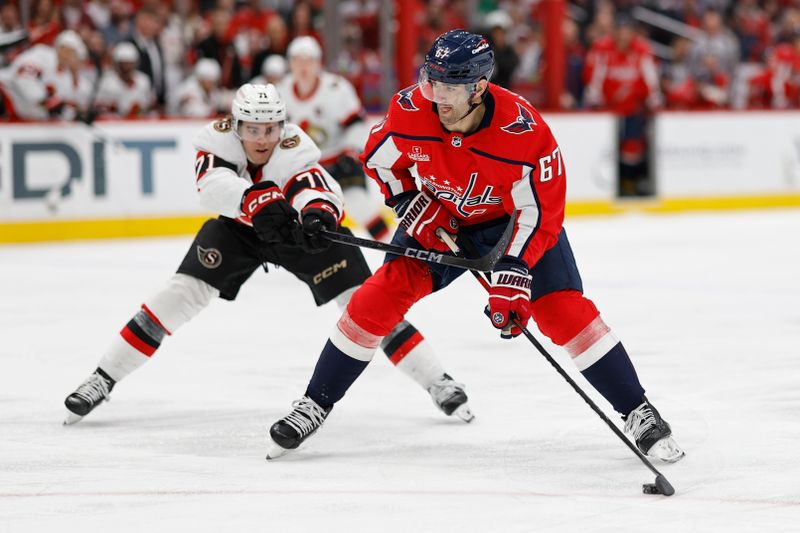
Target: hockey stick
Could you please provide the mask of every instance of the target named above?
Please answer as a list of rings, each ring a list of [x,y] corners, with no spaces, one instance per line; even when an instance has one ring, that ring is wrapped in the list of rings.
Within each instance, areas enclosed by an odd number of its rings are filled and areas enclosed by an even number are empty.
[[[675,490],[663,474],[658,471],[647,458],[622,432],[603,412],[572,378],[562,368],[533,335],[512,316],[511,321],[536,348],[540,353],[568,383],[573,389],[644,464],[656,476],[654,484],[643,484],[643,492],[647,494],[662,494],[669,497],[674,494]],[[453,253],[459,254],[460,250],[454,240],[445,232],[439,229],[436,234],[446,243]],[[487,292],[491,289],[489,283],[483,276],[473,271],[474,276]]]
[[[410,257],[431,263],[435,263],[475,271],[488,272],[492,270],[499,259],[503,254],[512,234],[514,225],[514,216],[509,223],[494,248],[482,257],[474,259],[427,250],[408,247],[361,238],[324,229],[320,229],[320,233],[329,240],[347,245],[373,249],[396,255]]]

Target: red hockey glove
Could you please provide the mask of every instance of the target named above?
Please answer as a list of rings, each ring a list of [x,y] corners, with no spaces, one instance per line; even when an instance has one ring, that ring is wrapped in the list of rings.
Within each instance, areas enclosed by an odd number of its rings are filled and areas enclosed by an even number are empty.
[[[245,191],[242,200],[241,211],[250,218],[257,234],[262,241],[272,244],[282,243],[287,244],[294,244],[294,235],[293,231],[298,225],[298,215],[296,210],[288,203],[279,187],[272,181],[262,181],[252,186]]]
[[[318,200],[310,203],[301,210],[302,234],[297,240],[306,251],[310,253],[317,253],[323,251],[329,247],[331,242],[323,236],[320,232],[323,228],[329,231],[333,231],[337,229],[339,224],[339,213],[336,207],[332,203],[322,200]]]
[[[439,201],[431,197],[424,191],[402,193],[393,207],[396,214],[399,218],[399,227],[426,249],[433,249],[439,251],[449,251],[448,246],[436,236],[436,230],[440,227],[455,237],[458,229],[458,221],[445,208]]]
[[[501,337],[506,339],[515,337],[521,333],[520,329],[511,323],[512,316],[516,319],[520,326],[525,327],[530,318],[531,278],[527,265],[520,260],[506,255],[497,264],[490,277],[489,304],[486,311],[494,327],[501,330]]]

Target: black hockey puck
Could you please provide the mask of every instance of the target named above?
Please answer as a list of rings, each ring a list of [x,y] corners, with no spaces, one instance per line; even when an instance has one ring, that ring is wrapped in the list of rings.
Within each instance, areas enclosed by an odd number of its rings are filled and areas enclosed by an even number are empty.
[[[647,483],[642,485],[642,492],[645,494],[660,494],[660,492],[657,487],[655,483]]]

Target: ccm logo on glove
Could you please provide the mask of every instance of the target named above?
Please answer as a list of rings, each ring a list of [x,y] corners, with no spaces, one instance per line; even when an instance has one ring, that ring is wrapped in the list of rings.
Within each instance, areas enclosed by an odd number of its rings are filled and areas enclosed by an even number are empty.
[[[259,206],[270,203],[277,200],[285,200],[285,196],[278,190],[267,190],[253,198],[251,193],[249,200],[250,200],[246,207],[245,212],[248,213],[253,213],[259,210]]]

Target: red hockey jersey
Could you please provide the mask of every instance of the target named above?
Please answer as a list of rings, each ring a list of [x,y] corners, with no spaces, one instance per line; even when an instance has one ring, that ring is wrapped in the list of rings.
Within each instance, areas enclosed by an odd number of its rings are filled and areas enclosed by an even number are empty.
[[[535,109],[523,97],[490,83],[485,102],[486,112],[478,129],[470,134],[452,133],[442,127],[432,103],[423,97],[416,86],[401,91],[393,99],[385,119],[373,127],[361,158],[367,174],[378,182],[387,200],[403,192],[418,189],[414,175],[465,227],[515,214],[515,231],[505,254],[522,259],[532,266],[556,243],[564,218],[566,175],[561,152],[549,128]]]

